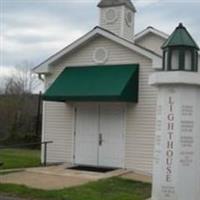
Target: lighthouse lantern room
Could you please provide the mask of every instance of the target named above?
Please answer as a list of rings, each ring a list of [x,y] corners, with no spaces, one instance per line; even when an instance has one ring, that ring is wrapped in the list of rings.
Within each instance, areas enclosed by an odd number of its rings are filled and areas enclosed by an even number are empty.
[[[179,24],[179,25],[172,34],[162,47],[163,49],[163,70],[168,71],[188,71],[197,72],[198,68],[198,52],[199,48],[198,46],[182,23]]]

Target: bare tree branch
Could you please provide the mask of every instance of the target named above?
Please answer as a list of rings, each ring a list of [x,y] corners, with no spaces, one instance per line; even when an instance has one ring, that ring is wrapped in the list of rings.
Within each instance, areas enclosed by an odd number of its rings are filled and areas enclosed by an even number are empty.
[[[14,72],[6,79],[5,84],[5,94],[16,94],[14,95],[20,94],[18,95],[25,94],[30,94],[38,88],[41,84],[41,83],[36,74],[33,74],[31,70],[32,64],[27,61],[25,61],[19,65],[14,68],[16,69],[12,71]]]

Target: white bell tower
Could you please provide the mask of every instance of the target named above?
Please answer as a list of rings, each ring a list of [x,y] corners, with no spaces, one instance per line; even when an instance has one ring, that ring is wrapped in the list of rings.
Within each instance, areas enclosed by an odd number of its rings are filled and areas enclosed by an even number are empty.
[[[131,1],[132,0],[101,0],[98,6],[100,9],[100,26],[105,29],[106,29],[123,38],[128,40],[133,41],[134,31],[134,22],[136,10],[134,6]]]

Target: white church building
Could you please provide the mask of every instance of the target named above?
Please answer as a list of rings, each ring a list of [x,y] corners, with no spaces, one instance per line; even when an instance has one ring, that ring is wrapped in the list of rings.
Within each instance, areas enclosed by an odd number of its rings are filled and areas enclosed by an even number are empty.
[[[47,163],[69,163],[72,165],[76,165],[119,168],[130,169],[136,172],[148,175],[152,174],[154,143],[156,111],[157,89],[149,85],[148,81],[151,74],[156,71],[163,69],[163,61],[169,57],[166,52],[164,60],[162,47],[168,38],[168,35],[150,26],[137,34],[134,30],[136,9],[130,0],[101,0],[98,6],[100,12],[99,21],[99,25],[68,46],[49,58],[34,69],[34,72],[45,77],[45,92],[43,96],[43,118],[42,141],[53,141],[53,143],[48,145],[47,154]],[[177,28],[186,30],[182,25]]]

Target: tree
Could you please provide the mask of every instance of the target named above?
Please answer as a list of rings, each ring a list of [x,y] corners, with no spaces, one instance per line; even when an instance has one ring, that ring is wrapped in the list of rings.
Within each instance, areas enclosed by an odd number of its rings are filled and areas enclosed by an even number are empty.
[[[11,139],[15,143],[21,138],[29,136],[34,135],[35,131],[35,125],[37,113],[38,96],[33,94],[37,89],[41,83],[36,75],[32,73],[31,68],[31,64],[26,61],[15,67],[9,77],[6,78],[3,92],[0,95],[0,135],[8,136],[6,137]]]
[[[30,94],[32,93],[40,86],[41,82],[38,78],[36,74],[32,73],[31,68],[31,63],[24,61],[23,63],[19,65],[14,68],[12,74],[6,79],[5,84],[5,94],[19,95],[26,94]]]
[[[4,90],[1,86],[0,88],[0,94],[1,96],[4,92]]]

